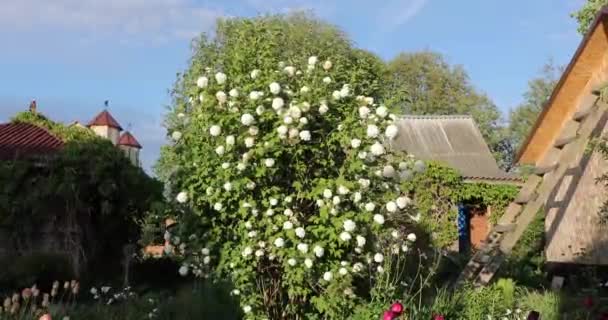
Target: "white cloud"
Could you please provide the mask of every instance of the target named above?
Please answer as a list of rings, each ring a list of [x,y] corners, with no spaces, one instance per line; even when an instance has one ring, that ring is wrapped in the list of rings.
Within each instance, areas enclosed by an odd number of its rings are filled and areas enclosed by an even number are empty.
[[[0,26],[4,31],[59,32],[67,31],[76,32],[98,36],[118,36],[122,39],[132,37],[162,39],[190,39],[199,32],[210,29],[217,18],[223,15],[222,10],[201,7],[190,0],[21,0],[17,1],[0,1]]]
[[[391,0],[382,2],[382,8],[376,16],[379,27],[386,30],[390,30],[400,26],[407,22],[418,14],[424,7],[427,4],[428,0]]]

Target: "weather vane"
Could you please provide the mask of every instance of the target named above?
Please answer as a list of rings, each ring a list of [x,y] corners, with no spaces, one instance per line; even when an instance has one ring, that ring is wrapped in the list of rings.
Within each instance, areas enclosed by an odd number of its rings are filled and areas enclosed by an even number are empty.
[[[104,103],[104,105],[107,109],[109,105],[109,100],[105,100]]]

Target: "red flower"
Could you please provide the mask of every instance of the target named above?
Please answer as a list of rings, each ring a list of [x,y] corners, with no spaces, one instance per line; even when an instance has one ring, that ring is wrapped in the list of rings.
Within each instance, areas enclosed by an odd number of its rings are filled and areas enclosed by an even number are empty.
[[[594,305],[594,301],[593,301],[592,297],[586,297],[583,301],[583,305],[587,308],[591,309]]]
[[[433,320],[445,320],[445,317],[442,315],[434,315]]]
[[[605,312],[601,314],[599,320],[608,320],[608,312]]]
[[[397,316],[402,314],[400,313],[403,313],[404,309],[403,305],[399,302],[396,302],[391,305],[390,310],[391,311],[397,315]]]
[[[390,311],[385,311],[383,315],[383,320],[393,320],[399,315],[397,315],[393,312],[389,310]]]

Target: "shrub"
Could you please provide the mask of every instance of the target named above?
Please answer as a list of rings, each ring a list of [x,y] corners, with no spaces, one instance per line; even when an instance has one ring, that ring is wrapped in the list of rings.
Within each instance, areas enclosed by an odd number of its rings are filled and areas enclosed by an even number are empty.
[[[0,270],[0,292],[7,289],[11,290],[28,286],[34,283],[43,284],[50,284],[57,279],[69,279],[73,278],[73,271],[69,259],[65,255],[45,253],[37,253],[18,257],[13,257],[0,261],[0,265],[3,266]]]

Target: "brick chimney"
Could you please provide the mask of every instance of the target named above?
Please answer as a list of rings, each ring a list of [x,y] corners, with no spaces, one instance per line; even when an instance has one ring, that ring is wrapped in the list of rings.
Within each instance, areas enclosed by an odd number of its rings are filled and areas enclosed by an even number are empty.
[[[31,113],[36,114],[37,112],[37,107],[36,100],[32,100],[29,106],[29,110]]]

